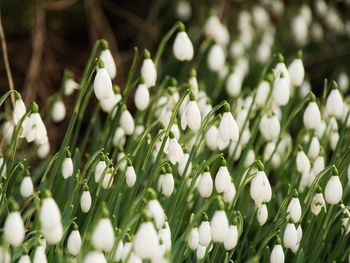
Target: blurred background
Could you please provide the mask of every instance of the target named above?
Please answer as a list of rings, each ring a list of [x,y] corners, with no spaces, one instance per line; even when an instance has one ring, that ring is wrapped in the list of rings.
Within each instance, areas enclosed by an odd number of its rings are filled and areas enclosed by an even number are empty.
[[[281,52],[289,63],[299,49],[303,50],[307,77],[314,92],[320,95],[324,78],[337,79],[340,87],[345,90],[349,85],[348,74],[350,70],[350,0],[340,1],[291,1],[269,0],[256,1],[234,0],[190,0],[182,1],[160,0],[135,1],[119,0],[1,0],[1,20],[6,40],[9,60],[15,89],[21,92],[26,104],[34,100],[42,107],[50,96],[60,90],[64,70],[68,69],[74,73],[75,80],[79,82],[93,44],[99,38],[107,38],[118,69],[116,83],[122,88],[132,60],[134,46],[155,52],[161,37],[177,20],[184,21],[195,48],[199,48],[209,18],[213,13],[219,18],[223,26],[223,31],[216,34],[230,34],[227,50],[233,55],[233,62],[237,56],[246,56],[251,69],[244,81],[244,86],[251,86],[250,79],[254,79],[273,52]],[[5,71],[2,52],[1,52],[0,75],[0,94],[5,93],[9,87]],[[57,141],[62,135],[59,129],[52,129],[48,128],[51,141]],[[173,59],[165,57],[163,63],[165,72],[172,73]],[[64,100],[69,115],[75,99],[67,96]],[[65,127],[66,121],[59,124],[52,123],[49,125]],[[42,114],[49,109],[43,107]]]

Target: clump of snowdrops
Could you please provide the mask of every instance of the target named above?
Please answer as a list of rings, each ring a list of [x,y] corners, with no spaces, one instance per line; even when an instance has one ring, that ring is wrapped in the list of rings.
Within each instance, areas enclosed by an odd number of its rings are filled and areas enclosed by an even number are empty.
[[[61,90],[52,97],[50,114],[43,119],[59,123],[68,117],[69,123],[59,151],[50,155],[50,141],[37,104],[24,105],[19,92],[14,92],[16,100],[13,108],[5,110],[6,121],[3,126],[0,166],[0,217],[1,223],[0,262],[143,262],[169,262],[192,261],[221,262],[238,261],[262,262],[346,261],[350,252],[349,240],[350,224],[349,218],[350,140],[349,96],[340,91],[336,82],[325,80],[322,96],[317,97],[305,86],[305,72],[300,52],[285,60],[281,53],[271,54],[259,72],[253,87],[242,86],[249,72],[249,58],[242,53],[227,54],[228,31],[216,16],[211,16],[204,28],[204,37],[193,44],[181,22],[176,23],[162,39],[155,54],[135,48],[133,61],[124,86],[119,88],[114,82],[118,70],[105,40],[96,41],[82,77],[78,82],[68,70],[64,74]],[[167,55],[174,65],[176,73],[171,76],[162,68],[162,55],[172,44],[172,53]],[[75,104],[69,117],[63,100],[64,96],[75,96]],[[10,97],[11,91],[0,98],[0,106]],[[126,102],[134,98],[135,110]]]

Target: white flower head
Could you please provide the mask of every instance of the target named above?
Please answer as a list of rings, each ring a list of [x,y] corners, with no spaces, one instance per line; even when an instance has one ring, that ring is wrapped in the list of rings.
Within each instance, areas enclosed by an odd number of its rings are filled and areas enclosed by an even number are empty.
[[[127,186],[130,188],[134,186],[135,183],[137,178],[136,175],[134,168],[131,163],[129,159],[128,161],[128,165],[126,169],[126,174],[125,174]]]
[[[277,244],[275,244],[271,252],[270,258],[270,262],[273,263],[284,263],[285,259],[284,250],[283,252],[283,247],[282,247],[280,239],[278,237],[278,241]]]
[[[230,231],[230,228],[227,216],[224,210],[216,210],[212,218],[210,225],[211,229],[211,233],[213,242],[217,242],[224,243],[228,234],[229,236],[232,230],[232,228]]]
[[[66,179],[72,176],[73,174],[74,169],[73,164],[72,157],[71,159],[70,154],[71,153],[67,152],[67,156],[66,157],[63,161],[62,166],[62,174],[64,179]]]
[[[88,252],[84,258],[83,263],[107,263],[107,261],[103,253],[99,251],[91,251],[93,252]]]
[[[333,116],[338,119],[341,119],[343,111],[343,107],[344,105],[342,96],[338,88],[333,88],[328,96],[326,103],[326,110],[328,115]],[[337,87],[336,83],[334,81],[333,85],[336,87]]]
[[[91,195],[88,189],[85,189],[81,196],[80,201],[80,206],[83,213],[88,213],[91,207],[92,199]]]
[[[135,128],[135,124],[133,116],[131,114],[126,107],[122,107],[124,108],[122,111],[120,119],[120,125],[121,127],[124,131],[126,135],[132,135],[134,132]]]
[[[22,197],[26,198],[32,195],[34,188],[32,180],[30,176],[25,176],[22,181],[20,187],[20,192]]]
[[[298,223],[301,217],[302,210],[301,207],[300,202],[299,200],[297,191],[295,191],[293,197],[290,202],[287,208],[287,212],[289,213],[288,218],[290,218],[294,223]]]
[[[16,99],[13,114],[13,120],[15,124],[19,124],[18,123],[25,114],[26,112],[26,107],[23,101],[20,96]]]
[[[262,204],[258,209],[257,214],[257,219],[260,226],[264,225],[266,222],[268,218],[268,212],[266,204]]]
[[[268,203],[271,199],[272,193],[271,187],[268,179],[264,171],[258,171],[254,177],[251,182],[250,191],[251,198],[254,200],[256,206],[259,207],[264,203]]]
[[[154,63],[151,58],[149,51],[145,50],[145,58],[142,65],[141,70],[141,74],[143,77],[145,81],[145,85],[149,88],[155,86],[157,77],[157,71]]]
[[[279,106],[284,106],[288,103],[290,96],[290,82],[289,84],[288,79],[285,74],[286,73],[280,72],[280,75],[277,76],[274,81],[272,95],[273,98],[275,103]]]
[[[36,144],[41,145],[47,143],[48,141],[47,131],[45,126],[39,113],[38,112],[38,105],[34,104],[32,112],[28,118],[23,122],[23,128],[21,136],[26,138],[27,142],[34,142],[34,140]]]
[[[141,77],[141,82],[137,87],[134,98],[135,105],[138,110],[142,111],[146,110],[149,105],[150,101],[150,96],[148,87],[144,84],[144,79],[145,78]]]
[[[111,79],[113,79],[116,77],[117,69],[115,62],[110,50],[109,49],[108,44],[106,40],[102,40],[102,50],[100,56],[100,57],[103,61],[106,69]]]
[[[311,212],[316,216],[321,212],[322,208],[326,209],[326,206],[324,198],[322,193],[321,188],[318,188],[317,192],[314,196],[311,203]]]
[[[329,180],[326,185],[325,190],[325,199],[328,204],[336,205],[337,204],[340,202],[343,194],[343,190],[341,182],[338,175],[333,175]]]
[[[303,82],[305,74],[305,71],[302,60],[302,51],[298,52],[298,57],[292,61],[293,62],[289,65],[288,70],[290,78],[291,84],[294,86],[299,87]]]
[[[111,79],[105,67],[105,65],[102,59],[101,58],[98,62],[98,67],[94,81],[94,89],[95,95],[96,97],[99,101],[104,100],[111,98],[114,94],[112,83]]]
[[[192,60],[194,53],[194,49],[192,43],[190,39],[185,31],[184,25],[181,23],[179,23],[180,26],[179,31],[176,36],[173,46],[173,53],[177,60],[182,61],[188,61]]]
[[[25,234],[25,230],[23,220],[19,212],[17,211],[13,211],[15,212],[10,212],[6,218],[4,225],[4,235],[9,244],[15,247],[16,247],[20,246],[23,242]]]
[[[220,193],[228,191],[231,183],[231,178],[229,172],[227,168],[226,161],[223,159],[222,158],[221,164],[215,178],[215,187],[217,192]]]
[[[181,117],[181,129],[185,129],[187,125],[192,131],[198,131],[201,125],[201,114],[196,101],[195,100],[194,95],[191,91],[190,97],[190,101],[187,105],[186,108]]]
[[[211,229],[210,224],[207,218],[205,218],[205,220],[201,222],[201,223],[198,229],[199,237],[199,244],[202,246],[208,246],[212,238],[211,237]]]
[[[224,68],[225,64],[225,53],[223,47],[217,44],[214,44],[210,49],[208,54],[207,61],[208,66],[211,71],[218,72]]]
[[[296,167],[298,172],[302,174],[310,172],[311,166],[309,159],[303,150],[301,150],[297,153],[296,162]]]
[[[303,122],[305,127],[309,129],[317,130],[318,128],[321,124],[321,114],[316,102],[309,102],[309,103],[305,110],[303,117]]]
[[[114,233],[113,226],[109,218],[105,217],[107,212],[103,211],[105,215],[100,219],[99,220],[92,233],[92,244],[93,246],[96,250],[108,252],[112,250],[114,243]],[[103,209],[106,210],[105,206]]]
[[[223,141],[228,141],[237,142],[239,138],[239,130],[238,126],[229,109],[228,105],[226,105],[225,108],[225,112],[224,112],[219,125],[219,133]]]
[[[189,233],[187,241],[188,242],[188,246],[189,246],[191,250],[196,250],[199,244],[199,234],[198,229],[199,228],[195,227],[194,228],[193,227]]]
[[[212,194],[213,186],[213,181],[210,173],[208,168],[206,168],[206,169],[200,177],[199,176],[198,190],[200,194],[203,198],[207,198]]]
[[[235,248],[238,242],[238,229],[236,225],[230,225],[226,236],[224,240],[224,246],[227,251],[231,250]]]
[[[65,105],[62,100],[58,100],[56,101],[55,101],[52,107],[51,115],[53,120],[55,123],[59,123],[59,122],[63,121],[66,115],[66,109]]]
[[[175,135],[171,132],[170,131],[169,137],[170,139],[169,144],[167,150],[168,157],[171,163],[174,165],[177,163],[179,163],[183,162],[184,158],[184,154],[182,149],[180,145],[174,136]]]
[[[163,227],[165,223],[165,214],[163,209],[161,205],[157,199],[156,200],[155,192],[153,192],[153,196],[151,200],[148,202],[146,210],[149,215],[154,219],[157,230]]]
[[[74,256],[78,255],[80,251],[82,240],[81,242],[81,237],[79,231],[80,230],[74,229],[70,234],[68,238],[67,245],[67,249],[70,254]]]
[[[297,230],[294,224],[292,223],[288,223],[285,229],[283,238],[283,242],[285,247],[290,249],[294,249],[297,246],[298,242],[298,235]]]
[[[142,259],[154,259],[159,257],[160,249],[159,237],[158,234],[155,229],[153,224],[150,222],[143,222],[139,227],[135,235],[135,237],[133,241],[133,249],[136,254],[136,255]]]

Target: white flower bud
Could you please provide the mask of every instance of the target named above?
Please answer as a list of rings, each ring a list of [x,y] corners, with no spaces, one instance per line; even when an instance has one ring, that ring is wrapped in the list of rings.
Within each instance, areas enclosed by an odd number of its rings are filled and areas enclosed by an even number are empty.
[[[18,261],[18,263],[31,263],[31,260],[29,256],[27,255],[22,255]]]
[[[230,228],[228,220],[226,214],[224,210],[218,210],[216,211],[215,211],[210,224],[211,229],[211,233],[213,242],[219,242],[223,243],[225,242],[227,246],[232,245],[232,239],[231,234],[232,236],[234,229]],[[230,236],[226,242],[226,239],[227,235],[231,235]]]
[[[119,127],[115,130],[115,132],[113,138],[113,145],[117,147],[118,146],[122,146],[120,147],[124,146],[124,145],[126,141],[125,133],[123,129]]]
[[[70,234],[68,238],[67,245],[68,252],[72,255],[75,256],[79,254],[81,246],[81,238],[80,234],[78,230],[73,230]]]
[[[16,100],[15,103],[13,114],[13,120],[16,125],[17,125],[23,116],[24,116],[26,112],[26,108],[24,103],[22,99],[21,100],[20,98]]]
[[[281,245],[280,244],[276,244],[273,248],[270,257],[270,263],[284,263],[285,257],[283,249]]]
[[[309,147],[308,156],[312,159],[316,159],[318,156],[320,152],[320,144],[318,139],[317,136],[313,136],[313,139],[312,137],[310,145]]]
[[[165,215],[164,211],[162,207],[157,199],[154,199],[149,201],[147,207],[147,211],[154,220],[155,222],[156,228],[158,229],[162,228],[165,222]]]
[[[66,108],[63,102],[64,101],[59,100],[53,103],[52,110],[51,114],[53,121],[57,123],[62,122],[66,115]]]
[[[188,238],[187,242],[188,240],[188,246],[189,246],[191,250],[196,250],[199,244],[199,235],[198,230],[195,226],[195,228],[192,228],[189,234]]]
[[[152,223],[150,222],[145,222],[141,224],[136,233],[133,242],[133,247],[134,251],[136,254],[138,256],[142,259],[151,259],[156,258],[160,250],[159,238],[157,233]]]
[[[230,225],[228,231],[224,240],[224,246],[227,251],[234,249],[236,247],[238,240],[238,230],[236,225]]]
[[[181,117],[181,128],[184,129],[185,129],[187,125],[192,131],[198,131],[201,125],[201,114],[197,104],[196,101],[192,100],[188,104],[185,111]]]
[[[302,60],[299,58],[295,58],[289,66],[288,69],[289,74],[291,83],[294,86],[299,87],[302,83],[304,79],[305,73],[305,71]]]
[[[98,162],[96,166],[94,174],[95,174],[95,182],[98,183],[99,183],[100,180],[104,172],[107,167],[107,165],[105,161],[102,160]]]
[[[226,165],[221,165],[216,175],[215,180],[215,187],[217,192],[220,193],[225,192],[228,190],[231,183],[231,178],[227,168]]]
[[[327,203],[334,205],[338,204],[341,200],[343,192],[343,190],[342,185],[340,181],[339,176],[336,175],[332,176],[327,183],[327,184],[325,188],[325,199]]]
[[[239,138],[239,130],[236,122],[231,113],[232,112],[224,112],[221,120],[219,126],[219,133],[223,141],[227,141],[232,140],[233,142],[237,142]]]
[[[269,202],[271,200],[272,192],[270,184],[266,175],[264,171],[258,171],[254,177],[251,182],[250,193],[251,197],[254,201],[256,206],[259,207],[265,202]]]
[[[332,89],[329,95],[328,96],[326,103],[326,109],[327,113],[331,116],[333,116],[338,119],[341,119],[343,111],[343,99],[338,89]]]
[[[134,166],[128,166],[126,169],[126,181],[127,185],[129,188],[133,187],[135,183],[137,178],[136,175],[135,171],[133,167]]]
[[[69,95],[73,94],[74,90],[75,90],[79,89],[79,85],[74,79],[70,78],[69,78],[65,80],[64,87],[64,95],[67,96],[71,96]]]
[[[150,98],[149,90],[145,84],[139,84],[136,90],[134,98],[136,108],[141,111],[143,111],[149,106]]]
[[[194,53],[194,49],[191,41],[186,32],[182,31],[177,33],[173,46],[173,53],[177,60],[182,61],[188,61],[192,60]]]
[[[107,263],[107,261],[103,253],[98,251],[91,251],[93,252],[89,252],[84,258],[83,263]]]
[[[203,198],[207,198],[211,195],[213,188],[213,181],[211,175],[209,171],[205,171],[200,177],[199,179],[198,190],[200,194]]]
[[[157,71],[154,63],[150,58],[146,58],[143,62],[141,69],[141,74],[144,78],[145,81],[145,85],[149,88],[154,86],[156,82],[157,76]]]
[[[317,216],[321,211],[324,206],[325,209],[325,201],[322,193],[316,193],[313,198],[311,204],[311,212]]]
[[[168,153],[168,157],[171,163],[174,165],[177,163],[179,163],[183,162],[184,158],[184,154],[182,149],[181,147],[175,138],[171,138],[169,142],[168,149],[167,148]]]
[[[101,51],[100,57],[103,61],[106,69],[111,79],[114,79],[116,76],[117,70],[115,62],[113,57],[109,49],[105,49]]]
[[[278,137],[280,133],[280,123],[278,118],[275,114],[271,116],[268,116],[264,115],[261,120],[259,127],[259,129],[261,133],[266,141],[275,141]]]
[[[73,162],[71,158],[66,157],[63,162],[62,165],[62,174],[64,179],[66,179],[72,176],[73,174],[73,170],[74,170],[73,166]]]
[[[102,188],[104,189],[108,189],[112,186],[114,179],[112,176],[112,173],[108,171],[109,172],[106,172],[103,178],[102,184]]]
[[[135,125],[134,120],[132,116],[128,110],[127,109],[122,111],[120,119],[120,125],[121,127],[124,131],[126,135],[131,135],[134,133]]]
[[[196,256],[198,260],[200,260],[204,258],[207,246],[206,248],[206,246],[198,245],[196,252]]]
[[[23,242],[25,234],[25,230],[23,221],[21,216],[19,212],[15,211],[17,212],[11,212],[7,217],[4,224],[4,235],[9,244],[15,247],[16,247],[20,246]]]
[[[304,151],[303,152],[302,150],[297,153],[296,161],[297,171],[302,174],[307,173],[309,173],[311,168],[310,162],[307,156]]]
[[[189,155],[188,153],[184,153],[184,157],[183,161],[179,163],[178,167],[178,171],[180,175],[180,176],[184,176],[184,172],[187,164],[189,160]],[[188,165],[187,171],[185,176],[189,175],[191,173],[192,169],[192,165],[191,161]]]
[[[33,263],[47,263],[47,258],[45,252],[45,248],[41,245],[39,246],[35,249],[33,261]]]
[[[98,68],[97,71],[94,81],[94,90],[96,98],[100,101],[101,100],[105,100],[113,96],[114,95],[111,78],[110,77],[106,69],[104,68]]]
[[[43,228],[47,229],[54,228],[59,225],[61,225],[61,214],[59,209],[55,201],[52,197],[48,197],[43,200],[43,201],[42,205],[40,209],[39,216],[42,229]]]
[[[288,223],[285,229],[283,239],[284,246],[287,248],[292,249],[296,247],[298,243],[298,234],[294,224],[292,223]]]
[[[288,103],[290,96],[290,86],[287,78],[282,72],[281,74],[283,75],[279,75],[274,81],[272,95],[274,100],[278,106],[284,106]]]
[[[174,184],[175,184],[173,176],[171,173],[164,174],[161,187],[162,193],[165,197],[168,197],[173,193],[174,189]]]
[[[214,125],[212,125],[208,130],[205,135],[205,141],[206,145],[209,149],[213,151],[217,149],[218,145],[218,138],[220,137],[218,128]]]
[[[207,63],[210,70],[213,71],[218,72],[224,68],[225,62],[225,53],[223,49],[220,45],[216,44],[210,48],[209,53],[207,59]]]
[[[21,137],[25,137],[28,143],[35,141],[38,145],[44,144],[48,142],[47,131],[45,126],[39,113],[38,112],[34,112],[24,121],[23,126]]]
[[[108,252],[112,250],[114,243],[114,232],[113,227],[109,218],[101,218],[98,222],[93,231],[92,236],[92,245],[93,245],[95,249],[102,251]]]
[[[287,212],[289,213],[288,218],[291,218],[294,223],[300,222],[299,221],[301,217],[301,214],[302,212],[300,203],[299,198],[295,197],[293,197],[290,202],[287,208]]]
[[[122,260],[122,257],[124,246],[123,242],[120,240],[118,244],[116,249],[114,258],[117,262]]]
[[[270,83],[267,81],[265,80],[260,82],[258,87],[257,90],[256,97],[256,101],[255,101],[258,107],[263,107],[265,104],[267,100],[269,92],[270,92]]]
[[[49,155],[50,151],[50,145],[48,142],[40,145],[39,146],[37,152],[37,154],[40,159],[44,159]]]
[[[104,112],[108,113],[112,112],[113,108],[114,110],[117,104],[121,99],[121,96],[122,95],[113,93],[114,94],[110,97],[106,99],[102,100],[99,101],[101,108]]]
[[[224,202],[229,203],[231,203],[236,194],[236,190],[235,186],[231,181],[228,187],[229,188],[224,192],[223,197]]]
[[[334,151],[335,150],[339,140],[339,133],[336,131],[335,131],[331,133],[330,138],[330,143],[331,149]]]
[[[210,223],[207,221],[203,221],[200,225],[198,230],[199,236],[199,244],[202,246],[208,246],[211,240],[211,232]]]
[[[20,190],[21,196],[24,198],[26,198],[32,195],[33,193],[33,189],[34,189],[32,180],[31,179],[29,176],[25,176],[22,181],[21,183]]]
[[[312,129],[317,130],[318,128],[321,124],[321,114],[316,102],[310,102],[305,110],[303,117],[303,121],[304,125],[307,129]]]
[[[258,208],[257,215],[257,219],[259,223],[260,226],[264,225],[266,222],[268,218],[268,213],[267,206],[264,204],[262,205]]]
[[[88,190],[83,192],[80,200],[80,206],[83,213],[88,213],[91,207],[92,200],[90,192]]]
[[[241,92],[242,84],[243,80],[241,75],[237,72],[232,72],[228,77],[226,83],[226,90],[229,96],[233,97],[237,97],[240,93]]]
[[[46,241],[50,244],[57,244],[62,239],[63,235],[63,228],[61,223],[51,228],[42,227],[41,230],[42,233]]]
[[[165,227],[160,229],[159,232],[159,237],[161,241],[162,245],[166,252],[169,252],[171,249],[171,231],[168,223],[166,221],[165,226]]]

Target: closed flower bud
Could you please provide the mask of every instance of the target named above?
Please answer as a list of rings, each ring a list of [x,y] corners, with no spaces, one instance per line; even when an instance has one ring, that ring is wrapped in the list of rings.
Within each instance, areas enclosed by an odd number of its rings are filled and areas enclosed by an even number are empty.
[[[102,188],[107,189],[108,189],[112,186],[114,179],[112,175],[111,171],[107,171],[109,172],[106,172],[103,178],[102,184]]]
[[[80,200],[80,206],[83,213],[88,213],[91,207],[92,200],[90,192],[87,190],[83,192]]]
[[[113,57],[109,49],[107,48],[103,50],[102,49],[100,56],[100,57],[103,61],[106,69],[111,79],[114,79],[116,76],[117,70],[115,62]]]
[[[120,119],[120,123],[121,127],[124,131],[126,135],[131,135],[134,133],[135,125],[134,120],[132,116],[128,110],[126,109],[122,111]]]
[[[54,103],[52,109],[51,114],[53,121],[57,123],[62,122],[66,115],[66,108],[63,102],[64,101],[59,100],[55,102]]]
[[[46,159],[50,152],[50,145],[48,142],[40,145],[39,146],[37,152],[38,157],[41,159]]]
[[[239,130],[236,122],[231,113],[232,112],[225,111],[227,112],[224,112],[221,120],[219,126],[219,133],[223,141],[228,141],[230,140],[234,142],[237,142],[239,138]]]
[[[152,259],[157,257],[160,250],[159,238],[157,233],[152,223],[150,222],[145,222],[141,224],[136,233],[133,242],[133,248],[136,255],[142,259]]]
[[[73,174],[73,162],[71,158],[70,157],[66,157],[63,162],[62,165],[62,174],[64,179],[66,179],[72,176]]]
[[[73,230],[70,234],[68,238],[67,245],[68,252],[72,255],[75,256],[79,254],[81,246],[81,238],[80,234],[78,230]]]
[[[39,215],[41,226],[42,228],[49,229],[54,228],[61,224],[61,214],[59,209],[55,201],[52,197],[48,197],[43,200],[43,201],[42,205],[40,209]]]
[[[200,260],[204,258],[207,246],[206,248],[206,246],[198,245],[197,249],[196,250],[196,256],[198,260]]]
[[[178,167],[178,171],[180,175],[180,176],[184,176],[185,169],[187,164],[189,160],[189,155],[188,153],[184,153],[184,158],[182,162],[180,163],[179,163]],[[185,176],[189,175],[191,173],[192,169],[192,165],[191,161],[188,165],[187,171]]]
[[[302,174],[306,173],[310,173],[309,172],[311,168],[310,162],[304,151],[303,152],[302,150],[297,153],[296,162],[297,171]]]
[[[283,250],[282,245],[278,244],[275,244],[273,248],[270,257],[270,262],[273,263],[284,263],[285,259],[284,251]]]
[[[257,87],[256,99],[256,103],[258,107],[263,107],[265,104],[267,100],[269,92],[270,92],[270,83],[267,81],[265,80],[260,82],[258,88]]]
[[[147,205],[147,213],[154,219],[157,230],[163,227],[165,222],[165,215],[164,211],[162,207],[157,199],[153,199],[149,201]]]
[[[231,181],[228,187],[229,188],[224,192],[223,197],[224,202],[229,203],[231,203],[236,194],[236,190],[235,186]]]
[[[316,216],[321,212],[322,208],[325,208],[325,201],[322,193],[316,193],[313,198],[311,204],[311,212]]]
[[[211,240],[211,232],[210,223],[207,221],[203,221],[200,225],[198,229],[199,237],[199,244],[202,246],[208,246]]]
[[[305,71],[302,60],[299,58],[295,58],[289,66],[288,69],[289,74],[291,83],[294,86],[299,87],[302,83],[304,79],[305,73]]]
[[[174,184],[175,184],[173,176],[171,173],[168,173],[164,175],[162,182],[161,188],[162,194],[166,197],[168,197],[173,193],[174,189]]]
[[[105,100],[113,96],[114,95],[111,78],[110,77],[107,71],[103,66],[102,68],[98,68],[97,71],[94,81],[94,90],[96,98],[100,101]]]
[[[274,100],[278,106],[284,106],[288,103],[290,95],[290,85],[288,81],[288,80],[283,73],[281,75],[276,78],[274,82],[273,87],[272,95]]]
[[[310,102],[306,108],[303,116],[303,120],[304,126],[308,129],[310,129],[317,130],[318,128],[321,124],[321,114],[316,102]]]
[[[290,202],[287,208],[287,211],[289,214],[288,218],[291,218],[294,223],[300,222],[299,221],[301,217],[301,213],[302,213],[300,202],[298,197],[293,197]]]
[[[270,184],[266,175],[264,171],[258,171],[254,177],[251,182],[250,193],[251,197],[254,201],[256,206],[259,207],[265,202],[269,202],[271,200],[272,192]]]
[[[198,190],[200,194],[203,198],[207,198],[211,195],[213,188],[213,181],[210,172],[206,171],[200,176],[198,187]]]
[[[191,100],[188,104],[185,111],[181,117],[181,128],[184,129],[185,129],[187,125],[192,131],[198,131],[201,125],[201,114],[197,104],[195,100]]]
[[[149,88],[155,86],[156,81],[157,77],[157,71],[154,63],[150,58],[146,58],[143,62],[141,69],[141,74],[143,77],[145,81],[145,85]]]
[[[135,171],[133,167],[134,166],[128,166],[126,169],[126,182],[129,188],[133,187],[135,183],[137,178],[136,175]]]
[[[179,163],[183,162],[184,158],[184,154],[182,149],[181,147],[175,138],[173,137],[174,138],[170,138],[170,139],[167,151],[168,151],[168,157],[171,163],[174,165],[177,163]]]
[[[159,232],[159,237],[161,241],[161,243],[166,252],[169,252],[171,249],[171,231],[168,223],[166,221],[165,226],[165,227],[160,229]]]
[[[87,253],[87,254],[84,258],[83,263],[107,263],[107,261],[103,253],[98,251],[94,251]]]
[[[33,263],[46,263],[48,262],[47,259],[45,252],[45,248],[41,245],[39,246],[35,249],[33,261]]]
[[[26,198],[32,195],[34,187],[33,188],[33,183],[30,177],[29,176],[25,176],[22,181],[21,183],[20,190],[21,196],[24,198]]]
[[[309,148],[308,155],[312,160],[313,158],[313,160],[317,158],[320,152],[320,144],[318,139],[317,136],[313,136],[311,140],[311,142]]]
[[[96,166],[94,174],[95,174],[95,182],[98,183],[100,182],[98,181],[100,181],[103,174],[107,167],[107,165],[105,161],[102,160],[98,162]]]
[[[343,99],[338,89],[332,89],[329,95],[328,96],[326,103],[326,107],[327,113],[331,116],[333,116],[338,119],[341,119],[343,111]]]
[[[136,108],[141,111],[143,111],[149,106],[150,98],[149,90],[145,84],[139,84],[136,90],[134,98]]]
[[[95,249],[102,251],[108,252],[112,250],[114,243],[114,234],[113,227],[109,218],[101,218],[98,222],[93,231],[92,236],[92,243]]]
[[[214,125],[212,125],[208,130],[205,135],[205,141],[206,145],[209,149],[213,151],[217,149],[218,145],[218,142],[219,132],[218,128]]]
[[[225,53],[223,49],[220,45],[216,44],[210,48],[207,59],[207,63],[210,70],[213,71],[218,72],[224,68],[225,62]]]
[[[106,99],[102,100],[99,101],[100,105],[102,110],[107,113],[111,113],[114,108],[115,110],[115,108],[117,104],[121,99],[121,96],[122,95],[113,93],[113,95]]]
[[[230,175],[226,166],[227,165],[221,165],[216,175],[215,180],[215,187],[217,192],[220,193],[227,191],[230,185],[231,181]]]
[[[234,249],[236,247],[238,240],[238,230],[236,225],[230,225],[227,234],[224,240],[224,246],[227,251]]]
[[[79,85],[75,80],[71,78],[67,78],[65,81],[64,86],[64,94],[65,96],[69,96],[72,95],[75,90],[79,89]]]
[[[25,114],[26,112],[26,108],[24,103],[22,99],[20,98],[16,100],[15,103],[13,114],[13,120],[16,125],[18,124],[21,119]]]
[[[182,31],[183,32],[178,32],[173,45],[173,53],[177,60],[182,61],[188,61],[192,60],[194,53],[194,49],[191,41],[186,32]]]
[[[51,228],[42,227],[41,230],[42,233],[46,241],[50,244],[57,244],[62,239],[63,235],[63,228],[61,223]]]
[[[196,250],[199,244],[199,235],[198,230],[195,226],[195,228],[192,228],[189,234],[188,238],[187,242],[188,240],[188,246],[189,246],[191,250]]]
[[[116,146],[120,146],[120,147],[124,146],[125,142],[126,142],[126,138],[124,130],[122,128],[118,127],[115,131],[113,138],[113,145]]]
[[[232,72],[228,77],[226,83],[226,91],[230,97],[236,97],[240,94],[242,86],[242,76],[237,72]]]
[[[24,239],[25,234],[25,230],[23,221],[21,216],[19,212],[15,211],[16,212],[10,212],[5,221],[4,226],[4,233],[5,237],[9,244],[15,247],[17,247],[21,245]]]
[[[226,214],[224,210],[218,210],[216,211],[215,211],[210,224],[211,228],[211,233],[213,242],[219,242],[223,243],[226,241],[226,245],[232,245],[232,237],[228,237],[228,241],[227,242],[226,239],[227,235],[232,235],[234,230],[230,228],[228,220]]]
[[[27,255],[22,255],[18,261],[18,263],[31,263],[31,260],[29,256]]]
[[[260,226],[264,225],[266,222],[268,218],[268,213],[267,206],[265,204],[261,205],[258,209],[257,214],[257,219]]]
[[[339,176],[335,175],[333,176],[331,176],[331,177],[327,183],[327,184],[325,188],[325,199],[327,203],[334,205],[338,204],[341,200],[343,192],[343,189],[340,181]]]
[[[114,257],[115,261],[121,261],[122,259],[122,257],[124,246],[123,242],[120,240],[118,244],[115,252],[115,256]]]
[[[292,223],[288,223],[285,229],[283,239],[284,246],[289,249],[292,249],[296,247],[298,243],[298,234],[294,224]]]

